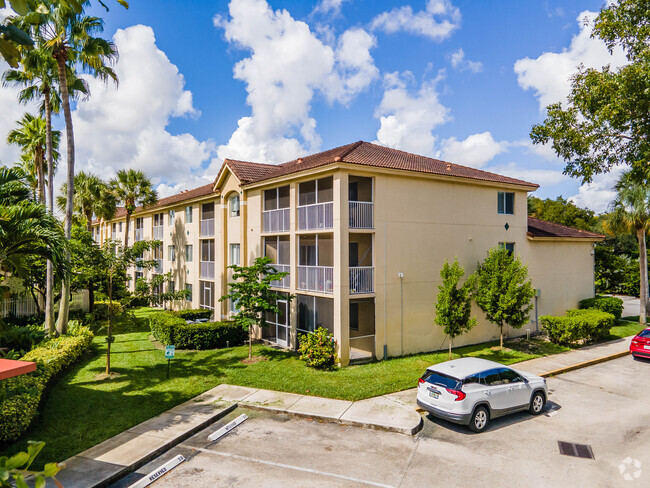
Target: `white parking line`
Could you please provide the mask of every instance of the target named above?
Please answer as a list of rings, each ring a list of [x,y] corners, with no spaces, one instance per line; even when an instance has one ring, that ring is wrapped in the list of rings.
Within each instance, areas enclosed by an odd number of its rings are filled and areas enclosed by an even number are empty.
[[[304,472],[331,477],[353,482],[361,483],[382,488],[396,488],[396,486],[356,478],[334,473],[325,472],[308,468],[269,461],[223,452],[216,451],[195,447],[190,447],[193,449],[205,453],[225,457],[272,466]]]

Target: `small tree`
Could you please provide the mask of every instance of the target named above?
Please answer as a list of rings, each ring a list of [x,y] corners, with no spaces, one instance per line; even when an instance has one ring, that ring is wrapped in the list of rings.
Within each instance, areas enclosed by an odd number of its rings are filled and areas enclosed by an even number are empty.
[[[535,292],[527,274],[527,267],[516,257],[503,247],[489,250],[486,258],[483,263],[479,263],[476,273],[477,289],[474,300],[484,313],[489,321],[500,327],[500,347],[503,348],[503,326],[508,325],[514,328],[521,328],[529,319],[529,313],[533,306],[531,300],[534,296]]]
[[[458,286],[464,274],[464,269],[456,260],[450,265],[446,260],[440,272],[442,284],[438,286],[439,291],[437,297],[435,323],[443,328],[444,333],[449,336],[449,359],[452,358],[453,339],[458,336],[470,330],[477,324],[476,318],[471,318],[471,301],[475,286],[475,276],[471,275],[462,286]]]
[[[249,359],[252,359],[252,345],[253,325],[264,326],[264,312],[270,312],[279,313],[277,301],[286,297],[271,290],[271,282],[279,280],[289,274],[285,272],[278,272],[272,265],[272,260],[267,257],[258,257],[251,266],[245,267],[234,265],[228,267],[233,270],[233,282],[229,283],[230,293],[221,297],[218,301],[231,300],[236,304],[237,312],[234,317],[235,322],[244,327],[248,327],[249,341]],[[289,296],[289,300],[293,297]]]

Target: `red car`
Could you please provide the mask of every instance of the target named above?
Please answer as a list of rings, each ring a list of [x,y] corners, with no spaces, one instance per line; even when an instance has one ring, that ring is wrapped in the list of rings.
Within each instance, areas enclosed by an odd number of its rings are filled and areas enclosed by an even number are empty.
[[[630,346],[630,353],[635,357],[642,357],[650,359],[650,327],[648,327],[635,336],[632,340]]]

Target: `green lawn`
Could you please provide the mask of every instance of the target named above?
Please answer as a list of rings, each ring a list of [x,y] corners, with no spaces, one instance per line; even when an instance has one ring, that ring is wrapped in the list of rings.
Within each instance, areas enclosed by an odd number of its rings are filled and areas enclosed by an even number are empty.
[[[95,350],[69,371],[54,385],[42,407],[40,415],[22,440],[6,447],[8,453],[23,449],[27,439],[46,441],[46,446],[39,458],[42,462],[65,459],[197,395],[221,383],[225,383],[350,400],[361,399],[414,387],[426,367],[448,359],[447,352],[420,354],[328,371],[319,371],[308,368],[294,354],[263,346],[254,346],[254,354],[264,356],[268,360],[248,365],[241,363],[248,353],[246,346],[220,350],[198,351],[177,351],[172,363],[170,379],[166,379],[167,363],[162,349],[150,341],[146,317],[153,309],[138,309],[137,320],[117,325],[111,356],[112,370],[120,374],[115,379],[96,379],[105,370],[105,336],[98,334],[94,341]],[[454,356],[475,356],[508,364],[569,350],[538,339],[507,341],[505,351],[496,350],[496,342],[454,349]],[[616,337],[629,332],[631,326],[626,324],[611,330]]]

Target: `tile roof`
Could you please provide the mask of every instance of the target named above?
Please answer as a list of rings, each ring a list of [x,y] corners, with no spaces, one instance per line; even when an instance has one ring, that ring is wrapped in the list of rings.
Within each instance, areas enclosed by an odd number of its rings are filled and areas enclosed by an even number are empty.
[[[277,165],[253,163],[226,159],[224,165],[228,165],[242,183],[256,183],[269,179],[282,176],[339,162],[431,174],[443,175],[492,182],[526,186],[534,189],[540,185],[525,181],[427,157],[418,155],[395,149],[362,141],[353,143]]]
[[[551,222],[538,219],[532,217],[528,217],[528,235],[532,237],[565,238],[602,239],[606,237],[603,235],[574,228]]]

